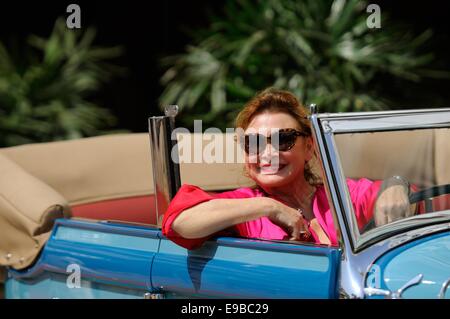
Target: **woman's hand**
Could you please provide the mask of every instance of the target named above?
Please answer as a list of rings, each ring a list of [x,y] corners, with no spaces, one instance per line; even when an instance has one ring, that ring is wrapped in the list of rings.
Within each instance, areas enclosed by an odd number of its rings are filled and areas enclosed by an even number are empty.
[[[389,187],[382,191],[377,200],[375,205],[374,220],[377,227],[393,222],[397,220],[409,217],[414,215],[415,205],[410,205],[409,201],[408,190],[407,186],[403,185],[394,185]]]
[[[309,237],[310,233],[307,226],[307,223],[301,214],[296,210],[292,208],[281,203],[277,202],[276,208],[268,215],[268,218],[275,224],[279,226],[285,230],[290,236],[289,240],[305,240],[305,238]]]

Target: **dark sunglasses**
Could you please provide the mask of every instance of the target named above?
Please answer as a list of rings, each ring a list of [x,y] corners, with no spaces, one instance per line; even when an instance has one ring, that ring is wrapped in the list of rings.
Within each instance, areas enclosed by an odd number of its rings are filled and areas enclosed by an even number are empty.
[[[294,147],[296,141],[299,136],[307,137],[307,134],[295,129],[281,129],[271,134],[272,135],[268,137],[262,134],[248,134],[241,136],[240,143],[244,150],[248,155],[257,155],[261,153],[266,147],[267,143],[271,143],[273,148],[279,151],[283,152],[288,151]],[[272,141],[278,141],[278,143],[272,144]]]

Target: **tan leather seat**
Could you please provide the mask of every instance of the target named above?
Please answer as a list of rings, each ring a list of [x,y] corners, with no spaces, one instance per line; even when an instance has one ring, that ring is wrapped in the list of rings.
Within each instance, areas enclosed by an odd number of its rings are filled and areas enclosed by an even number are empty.
[[[450,129],[440,129],[435,131],[434,135],[435,141],[434,146],[435,162],[435,169],[436,183],[437,185],[450,184]]]
[[[28,172],[57,190],[73,205],[81,204],[96,201],[132,196],[145,195],[153,193],[153,187],[148,134],[124,134],[103,136],[58,142],[31,144],[1,149],[2,153],[22,167]]]

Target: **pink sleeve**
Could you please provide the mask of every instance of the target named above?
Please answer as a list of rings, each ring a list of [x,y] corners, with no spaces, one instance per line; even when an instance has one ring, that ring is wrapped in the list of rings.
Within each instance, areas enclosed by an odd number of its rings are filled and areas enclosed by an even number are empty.
[[[375,203],[382,181],[372,181],[366,178],[362,178],[358,180],[347,179],[347,183],[359,229],[363,229],[366,224],[372,219],[373,215],[373,211]]]
[[[187,184],[183,184],[173,199],[164,215],[162,225],[162,232],[164,236],[181,246],[188,249],[194,249],[198,248],[206,241],[212,237],[228,232],[224,231],[202,238],[188,239],[183,237],[172,229],[172,224],[175,219],[179,215],[185,210],[199,204],[213,199],[222,198],[241,198],[241,197],[238,191],[229,191],[217,194],[209,193],[196,186]]]

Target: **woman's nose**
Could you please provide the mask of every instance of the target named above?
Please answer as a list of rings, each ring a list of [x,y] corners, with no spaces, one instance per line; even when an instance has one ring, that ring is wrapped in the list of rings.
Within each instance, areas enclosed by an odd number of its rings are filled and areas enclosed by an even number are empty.
[[[267,143],[264,149],[260,154],[260,161],[262,164],[277,163],[279,162],[279,152],[269,143]]]

